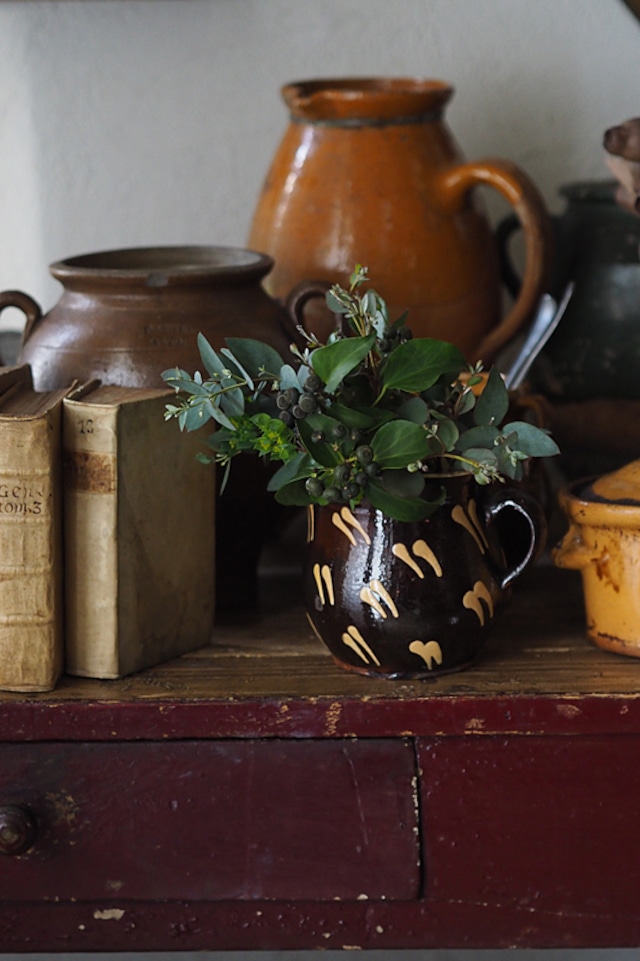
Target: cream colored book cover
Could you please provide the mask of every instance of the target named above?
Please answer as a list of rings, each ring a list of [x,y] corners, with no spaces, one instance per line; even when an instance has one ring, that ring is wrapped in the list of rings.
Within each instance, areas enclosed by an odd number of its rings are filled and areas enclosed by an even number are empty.
[[[203,646],[211,640],[215,597],[215,481],[213,469],[196,460],[197,445],[163,417],[165,406],[175,394],[170,390],[88,385],[64,400],[63,410],[65,562],[66,668],[69,674],[100,678],[118,678]]]
[[[0,688],[11,691],[29,692],[48,691],[55,687],[63,667],[63,627],[61,497],[61,407],[64,391],[37,392],[33,390],[30,368],[23,366],[0,369]]]

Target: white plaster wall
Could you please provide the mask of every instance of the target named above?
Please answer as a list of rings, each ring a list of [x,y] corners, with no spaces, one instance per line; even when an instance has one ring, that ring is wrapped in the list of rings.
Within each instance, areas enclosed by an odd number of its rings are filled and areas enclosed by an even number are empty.
[[[260,185],[288,119],[278,89],[289,79],[346,74],[429,75],[453,82],[457,93],[446,116],[468,159],[493,154],[515,160],[534,177],[552,209],[558,209],[557,187],[568,180],[607,176],[600,142],[604,128],[640,112],[640,26],[620,0],[93,0],[5,0],[0,3],[0,289],[24,288],[47,308],[58,299],[60,287],[48,274],[48,263],[70,255],[118,246],[178,243],[244,244]],[[21,315],[5,310],[0,326],[21,326]]]

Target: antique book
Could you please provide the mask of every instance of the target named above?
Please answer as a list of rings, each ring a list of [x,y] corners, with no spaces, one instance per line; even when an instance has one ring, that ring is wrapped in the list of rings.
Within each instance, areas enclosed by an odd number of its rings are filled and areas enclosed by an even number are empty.
[[[0,688],[11,691],[32,692],[53,690],[63,668],[63,579],[61,510],[61,400],[68,390],[37,392],[33,390],[30,367],[22,366],[0,368]]]
[[[214,610],[215,576],[215,481],[213,468],[196,460],[197,442],[164,419],[165,404],[176,395],[167,388],[129,388],[88,383],[64,399],[63,412],[66,673],[97,678],[118,678],[208,644],[211,638]]]

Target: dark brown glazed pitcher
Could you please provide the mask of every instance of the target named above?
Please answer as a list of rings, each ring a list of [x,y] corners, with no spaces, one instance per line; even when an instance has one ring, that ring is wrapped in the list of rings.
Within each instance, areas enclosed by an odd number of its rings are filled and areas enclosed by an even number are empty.
[[[494,489],[480,488],[469,475],[457,475],[444,480],[445,500],[427,520],[416,522],[397,521],[366,505],[352,509],[333,505],[309,508],[309,533],[304,575],[305,604],[311,625],[340,665],[358,673],[391,677],[432,677],[466,668],[477,659],[490,632],[495,615],[509,597],[511,584],[536,560],[545,545],[546,529],[545,515],[536,500],[523,491],[496,484]]]

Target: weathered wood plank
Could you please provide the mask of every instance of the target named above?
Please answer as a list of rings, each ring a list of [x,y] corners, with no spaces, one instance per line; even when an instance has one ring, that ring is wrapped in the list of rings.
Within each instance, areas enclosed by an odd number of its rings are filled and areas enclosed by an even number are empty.
[[[117,682],[64,677],[54,693],[37,695],[0,694],[0,735],[24,739],[65,737],[98,739],[115,737],[324,736],[463,733],[523,733],[640,732],[640,660],[602,652],[586,640],[580,582],[572,573],[541,565],[518,586],[511,604],[503,613],[492,640],[476,665],[462,673],[426,680],[396,681],[353,674],[336,665],[308,628],[302,608],[289,600],[297,595],[290,582],[274,582],[266,585],[263,616],[219,624],[214,645]]]

